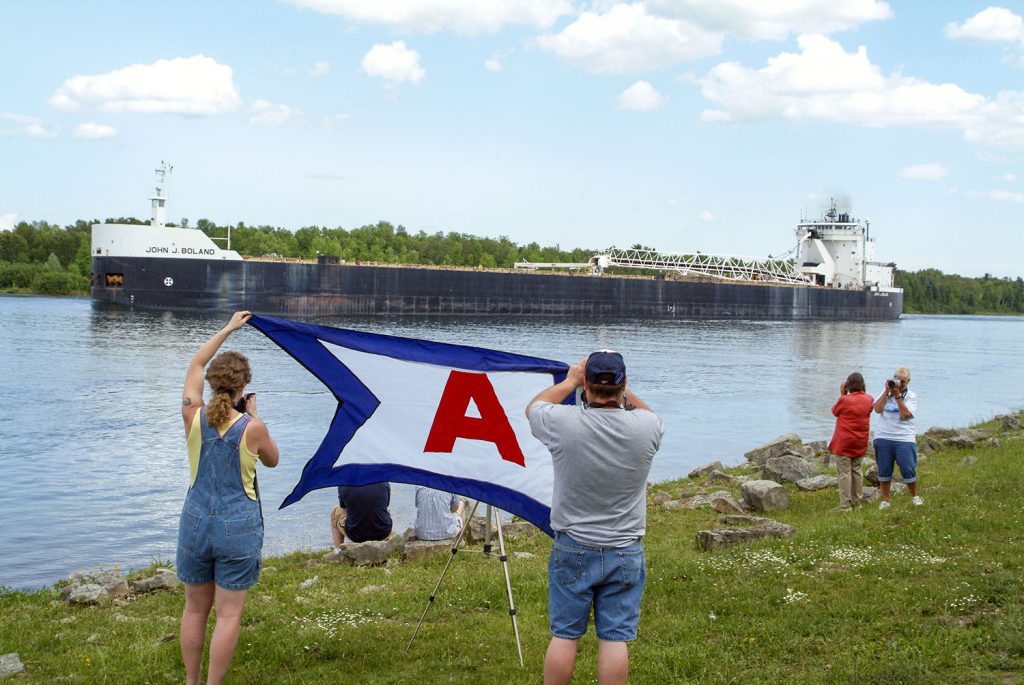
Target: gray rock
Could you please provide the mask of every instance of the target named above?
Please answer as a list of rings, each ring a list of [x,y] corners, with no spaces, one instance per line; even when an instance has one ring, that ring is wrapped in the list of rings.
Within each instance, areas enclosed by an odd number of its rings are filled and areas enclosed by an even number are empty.
[[[136,581],[131,583],[131,591],[137,594],[141,594],[164,589],[172,589],[177,587],[181,584],[174,571],[170,569],[163,568],[159,568],[154,576]]]
[[[985,441],[988,446],[996,447],[1000,447],[1001,441],[996,437],[990,437]]]
[[[764,464],[768,459],[789,453],[792,448],[797,447],[802,447],[801,441],[798,435],[794,434],[786,434],[775,439],[759,447],[749,451],[744,455],[747,460],[760,466]]]
[[[977,463],[978,459],[975,455],[967,455],[958,463],[962,466],[969,466]]]
[[[737,478],[729,475],[719,470],[712,470],[702,482],[701,485],[704,486],[721,485],[735,482]]]
[[[758,480],[743,483],[741,488],[745,502],[752,511],[767,512],[781,510],[789,508],[789,500],[787,492],[783,486],[772,480]]]
[[[530,552],[521,551],[513,552],[513,557],[521,559],[529,559],[534,557],[535,555]]]
[[[87,637],[85,641],[87,644],[94,645],[99,643],[101,639],[100,635],[97,633],[93,633]]]
[[[1009,431],[1018,431],[1022,430],[1022,423],[1020,417],[1014,414],[1005,415],[997,416],[997,419],[1001,420],[1003,429]]]
[[[877,501],[880,497],[880,491],[877,487],[869,486],[864,486],[863,488],[861,502],[870,503]]]
[[[721,471],[725,468],[720,461],[714,461],[697,467],[689,472],[688,477],[692,479],[704,476],[714,471]]]
[[[299,584],[299,590],[305,590],[309,588],[313,585],[319,580],[319,575],[313,577],[306,580]]]
[[[403,557],[406,561],[419,561],[426,560],[451,554],[455,541],[453,537],[448,539],[435,541],[427,541],[419,540],[408,542],[405,546]]]
[[[516,539],[531,536],[537,533],[539,529],[531,523],[526,521],[511,521],[513,522],[503,523],[502,529],[503,535],[506,539]]]
[[[796,481],[796,485],[799,490],[806,491],[813,491],[836,487],[838,484],[838,478],[833,476],[824,475],[820,475],[803,479]]]
[[[678,500],[670,500],[661,506],[667,511],[672,512],[680,510],[685,507],[685,503]]]
[[[0,656],[0,678],[4,678],[10,676],[25,673],[25,667],[21,661],[18,653],[9,653]]]
[[[696,535],[696,542],[698,549],[709,551],[714,549],[767,537],[786,538],[791,537],[795,532],[795,528],[791,526],[767,519],[761,519],[762,523],[749,528],[731,527],[700,531]]]
[[[907,487],[904,483],[896,482],[892,482],[890,488],[890,494],[901,494],[907,491]]]
[[[393,544],[391,540],[371,541],[359,543],[348,543],[345,547],[339,561],[346,563],[351,563],[357,566],[363,566],[380,565],[386,563],[393,550]]]
[[[525,521],[514,521],[510,522],[503,522],[502,527],[503,536],[507,539],[514,539],[535,534],[538,529],[530,523]],[[483,542],[485,537],[487,520],[486,516],[474,516],[470,521],[465,534],[467,542],[472,543]],[[492,522],[492,534],[491,543],[497,543],[497,531]]]
[[[775,481],[779,483],[794,482],[819,474],[819,469],[802,458],[791,455],[785,455],[777,457],[772,457],[765,462],[762,469],[762,479]]]
[[[674,499],[670,494],[664,491],[658,490],[651,498],[651,503],[656,506],[659,506],[673,499]]]
[[[684,500],[681,506],[688,509],[696,509],[703,506],[710,506],[712,502],[715,498],[731,496],[728,491],[719,491],[709,494],[697,494]]]
[[[828,441],[824,440],[819,440],[806,443],[804,445],[814,451],[816,455],[820,456],[823,455],[828,454]]]
[[[712,508],[720,513],[727,514],[743,514],[745,511],[742,506],[733,496],[727,494],[717,496],[711,499],[710,503]]]
[[[953,437],[959,432],[956,429],[933,426],[923,433],[926,437],[930,437],[941,440]]]
[[[98,604],[109,597],[102,585],[90,583],[83,583],[71,586],[67,597],[67,601],[72,604],[93,605]]]

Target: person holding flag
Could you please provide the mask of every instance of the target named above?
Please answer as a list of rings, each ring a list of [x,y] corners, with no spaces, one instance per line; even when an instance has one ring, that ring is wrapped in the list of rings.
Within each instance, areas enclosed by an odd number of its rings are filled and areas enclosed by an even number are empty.
[[[597,675],[600,684],[625,683],[628,675],[628,641],[636,639],[642,595],[646,577],[643,542],[646,524],[646,480],[664,432],[663,422],[626,385],[626,368],[621,354],[602,349],[571,367],[564,380],[541,391],[525,408],[532,434],[551,451],[554,475],[550,522],[555,534],[549,561],[549,619],[552,636],[544,662],[545,685],[569,683],[575,666],[578,641],[586,632],[592,607],[598,642]],[[582,385],[584,392],[576,406],[562,403]]]

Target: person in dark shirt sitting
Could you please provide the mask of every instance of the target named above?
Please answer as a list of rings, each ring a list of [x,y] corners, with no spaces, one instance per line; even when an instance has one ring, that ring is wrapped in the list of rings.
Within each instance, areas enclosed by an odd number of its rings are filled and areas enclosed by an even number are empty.
[[[375,540],[385,540],[391,535],[393,522],[388,509],[390,502],[390,484],[385,482],[359,486],[338,486],[339,505],[331,510],[331,527],[334,549],[324,556],[324,560],[335,560],[342,556],[342,546],[345,538],[357,543]]]

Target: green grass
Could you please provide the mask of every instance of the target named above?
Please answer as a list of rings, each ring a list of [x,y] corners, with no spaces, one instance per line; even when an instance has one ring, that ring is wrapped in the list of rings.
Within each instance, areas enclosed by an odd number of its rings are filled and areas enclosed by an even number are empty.
[[[792,539],[766,541],[707,554],[694,549],[695,532],[719,525],[716,513],[706,510],[670,512],[650,506],[646,545],[649,572],[638,641],[631,646],[631,680],[638,683],[937,684],[1024,682],[1024,530],[1020,494],[1024,486],[1024,440],[990,422],[982,427],[1003,440],[1001,446],[936,452],[919,465],[924,508],[912,508],[907,494],[895,495],[887,513],[869,505],[851,513],[836,513],[837,492],[791,493],[792,507],[774,517],[797,528]],[[510,552],[530,552],[531,558],[512,557],[510,565],[526,667],[518,666],[499,562],[473,554],[458,554],[411,651],[404,650],[445,560],[356,569],[320,562],[319,555],[298,554],[268,559],[260,583],[251,591],[229,683],[357,682],[362,683],[539,683],[548,636],[546,617],[546,536],[510,542]],[[183,679],[176,634],[183,599],[181,590],[136,597],[124,604],[82,609],[62,603],[56,590],[22,592],[0,589],[0,653],[18,652],[27,669],[23,683],[178,683]],[[595,683],[596,642],[592,631],[582,640],[575,683]],[[655,486],[673,493],[697,489],[693,482],[678,481]],[[979,457],[971,467],[958,464],[967,453]],[[315,575],[320,579],[305,591],[298,585]]]

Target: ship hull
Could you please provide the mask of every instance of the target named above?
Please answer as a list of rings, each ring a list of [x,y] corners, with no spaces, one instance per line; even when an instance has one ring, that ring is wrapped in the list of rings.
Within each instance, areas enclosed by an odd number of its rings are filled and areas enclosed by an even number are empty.
[[[361,315],[500,315],[589,319],[605,317],[878,320],[894,320],[902,313],[903,293],[760,284],[686,281],[656,278],[527,273],[513,271],[249,261],[98,256],[93,258],[93,300],[143,308],[195,311],[234,311],[246,309],[266,314],[294,317]]]

